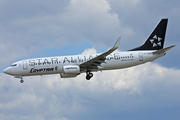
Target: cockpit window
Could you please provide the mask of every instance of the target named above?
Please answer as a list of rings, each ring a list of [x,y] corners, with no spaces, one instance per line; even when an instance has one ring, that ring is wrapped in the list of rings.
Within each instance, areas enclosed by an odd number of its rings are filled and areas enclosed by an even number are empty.
[[[9,66],[14,67],[18,65],[16,64],[13,64]]]

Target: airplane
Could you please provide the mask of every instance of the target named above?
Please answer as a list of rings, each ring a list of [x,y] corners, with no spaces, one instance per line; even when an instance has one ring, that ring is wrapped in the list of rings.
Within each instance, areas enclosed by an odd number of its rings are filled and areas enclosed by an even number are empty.
[[[62,78],[71,78],[81,74],[82,73],[86,73],[86,79],[89,80],[93,77],[93,72],[101,71],[106,70],[110,70],[126,68],[142,64],[153,61],[165,55],[167,51],[174,47],[176,45],[173,45],[169,47],[163,48],[164,44],[165,37],[168,20],[169,19],[161,19],[161,20],[145,42],[144,44],[143,44],[139,47],[127,51],[121,52],[115,52],[116,49],[118,49],[121,37],[119,37],[114,46],[106,52],[102,53],[95,54],[73,55],[69,56],[47,57],[28,59],[23,60],[16,62],[12,64],[3,71],[5,73],[13,76],[16,78],[20,78],[20,82],[22,83],[24,82],[23,77],[28,76],[42,75],[53,74],[60,74],[61,79]]]

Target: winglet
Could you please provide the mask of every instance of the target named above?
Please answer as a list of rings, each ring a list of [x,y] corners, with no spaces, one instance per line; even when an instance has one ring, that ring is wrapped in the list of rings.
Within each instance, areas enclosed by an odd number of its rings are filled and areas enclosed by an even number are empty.
[[[119,46],[121,38],[121,36],[120,36],[113,47],[112,50],[116,50]]]

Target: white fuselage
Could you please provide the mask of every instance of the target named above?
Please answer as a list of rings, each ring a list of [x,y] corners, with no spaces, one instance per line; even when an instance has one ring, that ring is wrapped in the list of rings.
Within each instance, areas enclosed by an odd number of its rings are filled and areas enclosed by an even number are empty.
[[[91,59],[101,54],[89,54],[87,55],[76,55],[68,56],[50,57],[36,58],[32,59],[28,59],[20,61],[14,63],[9,67],[4,70],[9,74],[15,76],[30,76],[37,75],[56,74],[62,74],[63,72],[63,66],[68,65],[78,65]],[[106,60],[100,66],[99,65],[97,70],[92,70],[92,72],[94,71],[111,70],[116,69],[120,69],[134,66],[148,62],[152,61],[160,57],[164,56],[164,53],[160,54],[153,54],[154,51],[128,51],[126,52],[114,52],[107,56],[106,55]],[[85,71],[81,71],[81,73],[83,72],[87,72]]]

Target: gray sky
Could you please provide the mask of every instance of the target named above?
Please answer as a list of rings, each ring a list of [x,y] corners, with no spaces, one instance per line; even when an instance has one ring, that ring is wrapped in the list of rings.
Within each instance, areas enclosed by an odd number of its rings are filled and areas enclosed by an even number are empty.
[[[180,97],[178,91],[180,91],[180,68],[179,61],[180,57],[179,38],[180,24],[178,23],[180,18],[180,1],[176,0],[172,1],[164,0],[153,1],[143,0],[63,0],[59,1],[55,0],[51,1],[33,0],[29,1],[15,0],[17,1],[7,0],[0,0],[0,71],[1,69],[0,78],[1,83],[0,86],[0,119],[29,120],[33,119],[42,120],[51,119],[55,120],[114,119],[179,119],[180,102]],[[118,37],[122,36],[119,50],[123,51],[137,47],[144,43],[144,42],[162,18],[169,18],[166,36],[165,47],[172,45],[176,45],[176,47],[167,52],[167,55],[153,62],[131,68],[112,71],[107,71],[94,73],[94,77],[89,81],[85,81],[85,74],[82,74],[76,78],[62,79],[57,75],[29,77],[24,77],[25,83],[20,85],[19,80],[7,75],[3,74],[2,70],[13,62],[26,58],[72,54],[77,54],[93,52],[103,52],[113,46]]]

